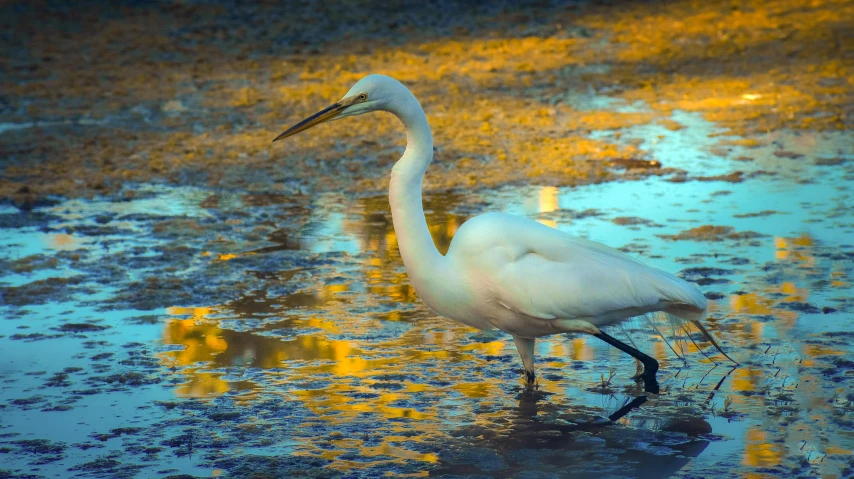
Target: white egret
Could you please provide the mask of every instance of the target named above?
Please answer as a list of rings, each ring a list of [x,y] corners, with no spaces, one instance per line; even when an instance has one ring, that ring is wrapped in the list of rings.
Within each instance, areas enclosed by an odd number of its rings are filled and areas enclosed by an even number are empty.
[[[588,333],[633,356],[644,365],[643,379],[646,391],[658,393],[655,376],[659,366],[656,360],[605,333],[600,329],[646,313],[663,311],[696,325],[718,350],[726,356],[700,322],[706,316],[707,300],[697,287],[671,274],[646,265],[613,248],[573,236],[529,219],[501,213],[487,213],[468,220],[456,231],[446,256],[439,253],[431,237],[422,207],[422,179],[433,158],[433,138],[425,113],[411,91],[394,78],[373,74],[360,79],[341,100],[298,123],[272,141],[283,139],[327,121],[378,111],[390,112],[403,123],[408,138],[405,152],[392,168],[389,195],[392,217],[401,256],[411,283],[424,303],[438,314],[480,329],[497,328],[512,335],[523,363],[529,386],[535,382],[534,347],[536,338],[559,333]]]

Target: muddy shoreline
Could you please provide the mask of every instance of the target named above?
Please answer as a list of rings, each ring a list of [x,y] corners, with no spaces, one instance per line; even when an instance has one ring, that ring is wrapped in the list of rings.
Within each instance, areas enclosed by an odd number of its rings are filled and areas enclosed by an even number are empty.
[[[829,131],[851,129],[854,39],[845,25],[854,21],[854,6],[845,1],[787,2],[680,2],[666,6],[637,2],[540,4],[511,2],[473,9],[453,2],[435,2],[393,13],[373,2],[303,3],[293,5],[121,4],[107,8],[95,1],[68,8],[48,3],[5,3],[0,16],[15,42],[0,79],[3,88],[0,198],[28,208],[52,197],[121,196],[129,183],[155,183],[243,189],[290,194],[328,191],[381,192],[386,187],[388,170],[402,148],[402,132],[391,118],[377,115],[369,121],[340,122],[274,146],[269,142],[286,126],[340,98],[352,82],[371,71],[390,74],[409,84],[425,107],[436,135],[437,166],[427,180],[427,191],[442,191],[524,184],[568,186],[655,174],[650,168],[615,170],[613,160],[658,160],[637,145],[646,138],[620,136],[590,138],[590,132],[652,123],[673,131],[686,127],[670,117],[673,111],[696,112],[723,127],[721,142],[709,148],[709,154],[725,156],[733,141],[740,146],[761,146],[764,134],[782,129]]]

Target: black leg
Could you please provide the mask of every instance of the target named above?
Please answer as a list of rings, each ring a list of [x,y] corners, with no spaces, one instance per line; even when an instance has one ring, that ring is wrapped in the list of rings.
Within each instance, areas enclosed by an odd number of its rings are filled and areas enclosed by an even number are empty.
[[[535,374],[533,371],[529,371],[525,371],[527,381],[527,385],[530,389],[535,383],[535,378],[536,380]]]
[[[640,396],[635,398],[609,416],[609,421],[615,422],[627,415],[628,413],[637,408],[643,404],[647,401],[647,396]]]
[[[644,366],[644,372],[642,376],[645,391],[657,394],[659,393],[659,386],[656,380],[656,374],[659,367],[658,363],[655,359],[624,343],[603,332],[599,331],[601,333],[593,335],[639,360]]]

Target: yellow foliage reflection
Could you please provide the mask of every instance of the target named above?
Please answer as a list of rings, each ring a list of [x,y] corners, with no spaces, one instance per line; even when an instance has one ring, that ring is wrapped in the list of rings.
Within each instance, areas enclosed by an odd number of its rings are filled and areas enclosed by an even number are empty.
[[[755,368],[745,367],[736,369],[733,373],[732,390],[742,392],[755,391],[761,380],[762,374],[762,370]]]
[[[83,248],[84,242],[82,238],[69,234],[59,233],[61,234],[51,234],[47,235],[45,241],[47,244],[46,246],[51,249],[63,251],[69,251]]]
[[[162,353],[166,364],[173,367],[185,367],[182,372],[189,380],[177,390],[177,394],[184,396],[203,397],[212,394],[221,394],[229,389],[228,383],[220,378],[220,374],[211,374],[203,370],[235,366],[265,368],[283,367],[286,361],[303,360],[325,360],[325,364],[315,367],[315,372],[326,372],[341,376],[354,375],[365,370],[368,364],[349,341],[330,340],[318,335],[300,335],[287,341],[272,337],[220,328],[217,322],[206,318],[212,308],[168,308],[172,314],[191,314],[193,319],[171,319],[166,322],[162,340],[166,344],[182,345],[183,349]],[[319,318],[309,318],[303,326],[337,333],[337,328],[334,324]]]
[[[777,260],[787,260],[799,263],[806,267],[813,267],[815,264],[815,257],[809,253],[810,247],[813,246],[813,240],[809,235],[805,234],[795,238],[774,237],[774,241],[776,249],[775,256]]]
[[[765,467],[774,466],[779,464],[784,453],[783,449],[780,445],[769,443],[769,439],[767,433],[758,428],[752,428],[747,431],[745,441],[745,452],[743,456],[742,463],[745,465],[757,467]]]
[[[559,190],[555,187],[540,187],[538,197],[537,213],[541,214],[553,212],[559,208],[558,196]],[[546,225],[554,228],[557,227],[557,221],[552,219],[538,219],[538,221]]]
[[[576,337],[571,340],[572,352],[570,356],[572,360],[577,360],[581,361],[588,360],[592,359],[593,355],[593,351],[588,347],[586,337]]]
[[[805,287],[800,287],[793,281],[785,281],[778,285],[767,287],[762,291],[730,296],[730,305],[732,312],[760,316],[772,316],[779,319],[774,326],[779,331],[785,331],[791,329],[795,324],[799,315],[796,311],[777,306],[781,303],[800,302],[807,302],[809,295],[809,290]],[[814,268],[816,264],[815,256],[810,252],[815,240],[805,234],[798,237],[792,238],[776,237],[774,241],[775,255],[776,260],[792,264],[800,268]],[[740,328],[749,332],[754,341],[762,341],[765,337],[765,324],[761,321],[748,320],[743,322]]]

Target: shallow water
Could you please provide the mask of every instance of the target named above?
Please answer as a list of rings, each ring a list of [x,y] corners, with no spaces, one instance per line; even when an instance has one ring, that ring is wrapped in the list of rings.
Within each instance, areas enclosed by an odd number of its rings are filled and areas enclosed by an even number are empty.
[[[524,392],[519,358],[507,334],[472,330],[434,316],[419,302],[403,271],[385,197],[279,195],[136,184],[133,200],[69,200],[21,214],[11,207],[0,211],[2,321],[0,325],[0,476],[149,477],[183,473],[204,477],[290,476],[305,472],[320,476],[414,475],[508,477],[602,477],[851,475],[854,433],[852,277],[854,226],[851,217],[854,143],[843,135],[780,133],[766,147],[710,153],[719,131],[696,115],[676,112],[673,118],[687,127],[676,132],[653,126],[634,127],[633,136],[654,139],[641,146],[666,166],[686,172],[573,188],[523,187],[426,197],[425,208],[437,247],[446,250],[456,229],[469,217],[493,209],[528,216],[557,228],[620,248],[649,263],[697,282],[710,300],[709,329],[741,366],[733,368],[693,331],[691,337],[656,319],[665,342],[645,318],[619,329],[661,362],[662,393],[622,416],[624,406],[640,395],[631,358],[591,338],[559,335],[537,342],[539,390]],[[728,227],[699,238],[687,231],[705,225]],[[707,178],[742,171],[736,182]],[[820,166],[816,159],[840,158],[839,165]]]

